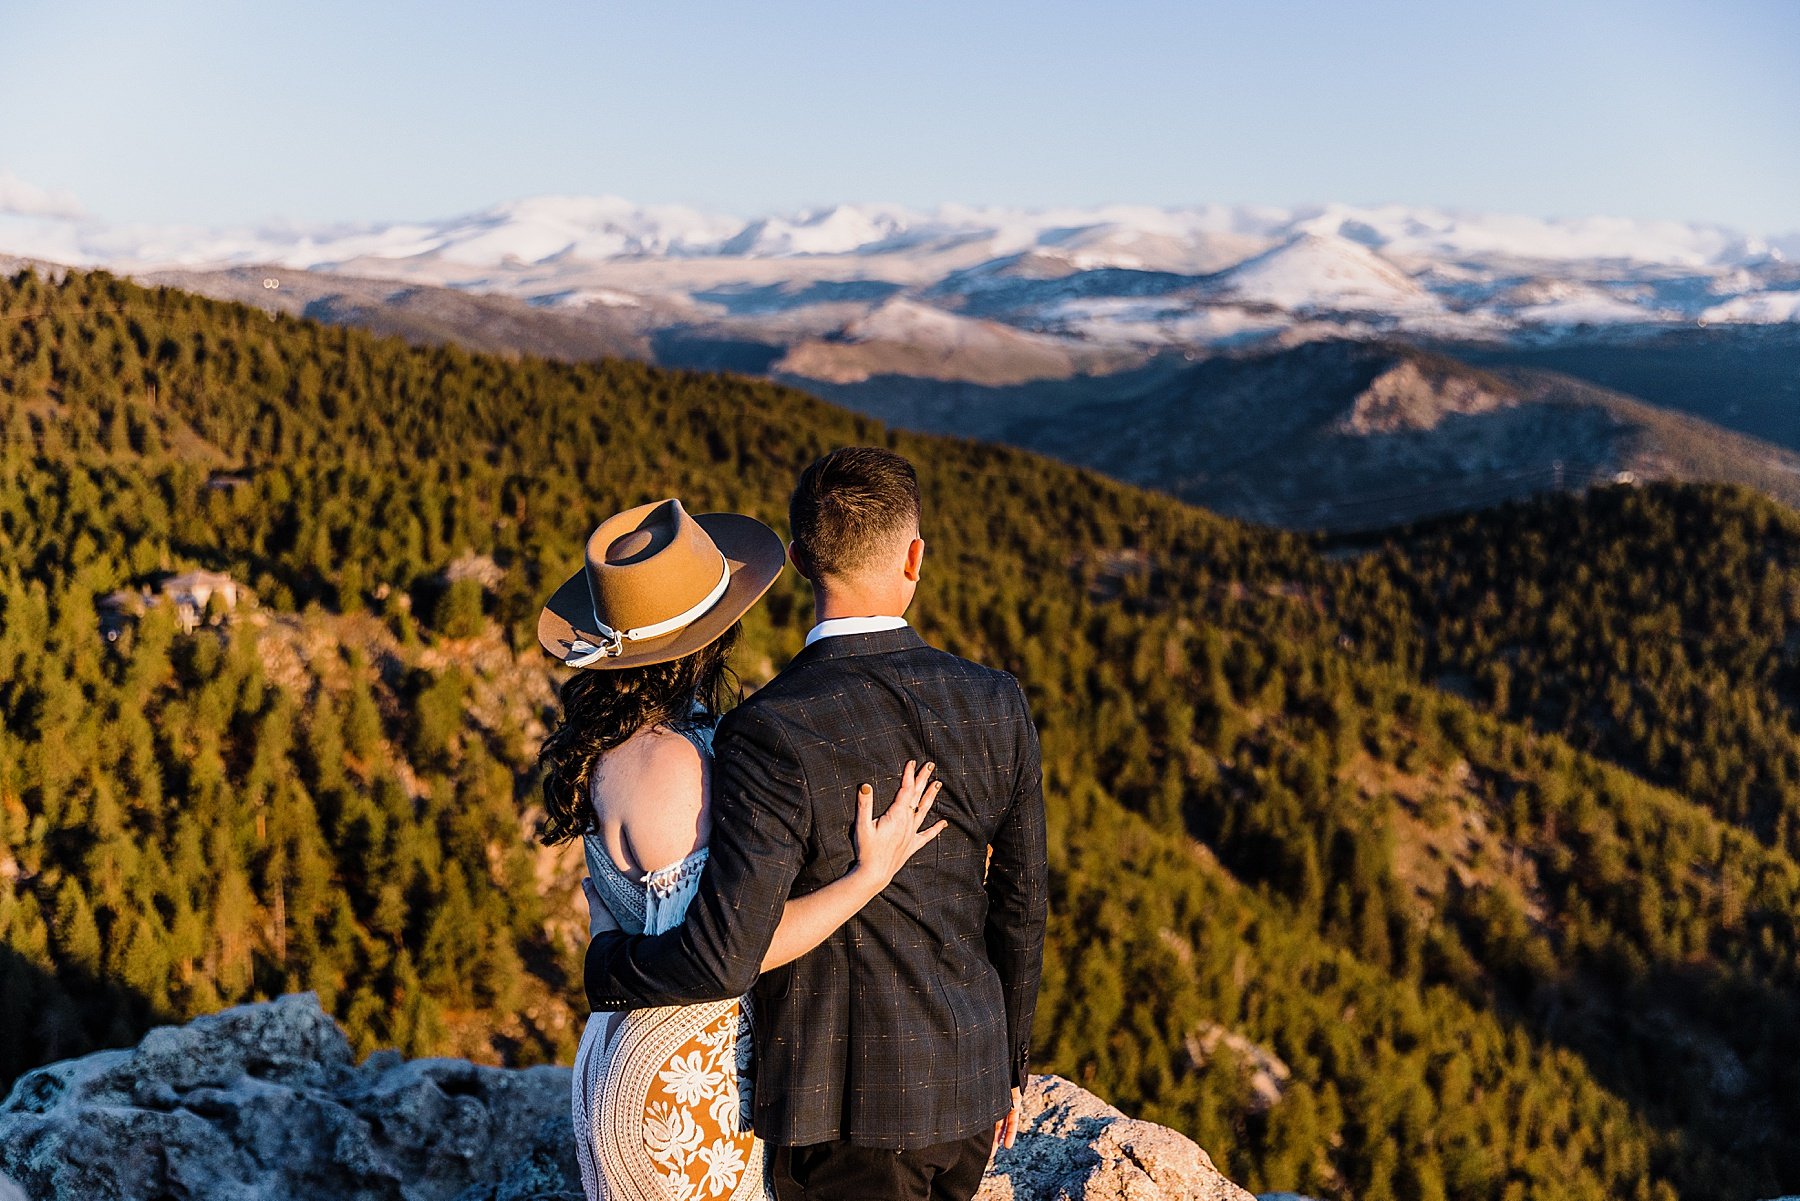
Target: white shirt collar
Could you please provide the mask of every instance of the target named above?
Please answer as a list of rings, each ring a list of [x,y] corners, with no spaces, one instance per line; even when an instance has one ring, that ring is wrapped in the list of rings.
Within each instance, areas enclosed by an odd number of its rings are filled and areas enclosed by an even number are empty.
[[[905,628],[908,623],[903,617],[891,616],[830,618],[815,625],[807,635],[805,641],[806,647],[824,638],[855,634],[879,632]]]

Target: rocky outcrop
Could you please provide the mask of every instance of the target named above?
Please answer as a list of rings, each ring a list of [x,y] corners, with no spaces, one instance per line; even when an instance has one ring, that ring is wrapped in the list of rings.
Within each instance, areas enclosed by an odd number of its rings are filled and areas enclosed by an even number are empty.
[[[582,1201],[568,1127],[569,1073],[553,1066],[510,1071],[446,1059],[407,1060],[385,1051],[356,1066],[348,1040],[309,993],[239,1008],[151,1032],[135,1049],[103,1052],[45,1067],[21,1078],[0,1108],[0,1201],[11,1177],[30,1200],[135,1201],[177,1196],[197,1201],[375,1201]],[[1034,1077],[1017,1145],[999,1154],[980,1201],[1249,1201],[1249,1195],[1218,1174],[1202,1149],[1176,1132],[1128,1117],[1064,1079]]]
[[[1252,1196],[1219,1173],[1204,1150],[1187,1137],[1167,1128],[1132,1118],[1060,1076],[1036,1076],[1026,1096],[1023,1125],[1014,1147],[1000,1152],[976,1201],[1247,1201]]]
[[[1248,1113],[1262,1114],[1273,1108],[1286,1093],[1292,1074],[1287,1064],[1271,1050],[1217,1023],[1205,1022],[1197,1026],[1185,1039],[1184,1048],[1190,1063],[1195,1069],[1201,1069],[1214,1062],[1223,1050],[1232,1057],[1246,1086]]]
[[[0,1172],[11,1176],[32,1200],[134,1201],[173,1196],[200,1201],[333,1201],[337,1198],[490,1201],[581,1196],[568,1148],[568,1072],[546,1067],[515,1071],[481,1067],[458,1060],[404,1060],[395,1053],[378,1053],[358,1067],[346,1037],[309,993],[238,1008],[152,1032],[133,1050],[102,1052],[45,1067],[21,1078],[0,1108]]]

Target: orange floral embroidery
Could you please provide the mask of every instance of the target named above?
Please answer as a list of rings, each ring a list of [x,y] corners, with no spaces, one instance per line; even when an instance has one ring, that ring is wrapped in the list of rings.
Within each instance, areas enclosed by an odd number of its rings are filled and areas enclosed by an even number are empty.
[[[683,1201],[708,1201],[731,1198],[756,1149],[750,1118],[750,1080],[745,1070],[749,1056],[749,1027],[739,1005],[734,1006],[672,1053],[647,1094],[643,1125],[646,1149],[661,1171],[672,1196]]]

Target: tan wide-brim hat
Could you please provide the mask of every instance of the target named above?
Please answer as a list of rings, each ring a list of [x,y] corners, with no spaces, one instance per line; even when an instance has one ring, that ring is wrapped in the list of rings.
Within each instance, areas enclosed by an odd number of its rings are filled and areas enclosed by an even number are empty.
[[[689,515],[678,500],[670,499],[633,508],[603,521],[587,539],[584,566],[553,592],[539,617],[538,636],[546,651],[569,666],[596,669],[632,668],[680,659],[716,641],[761,598],[781,572],[786,556],[782,540],[771,528],[749,516],[732,513]]]

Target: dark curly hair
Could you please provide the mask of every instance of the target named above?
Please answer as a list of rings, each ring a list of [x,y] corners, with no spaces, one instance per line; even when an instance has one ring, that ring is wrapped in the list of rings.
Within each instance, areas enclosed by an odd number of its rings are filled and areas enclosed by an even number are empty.
[[[543,843],[552,846],[592,831],[595,822],[589,795],[591,772],[599,758],[641,730],[660,727],[680,729],[709,724],[738,693],[738,682],[727,661],[741,630],[735,623],[722,637],[692,654],[669,662],[619,670],[580,670],[560,688],[561,717],[539,750],[545,815],[538,835]]]

